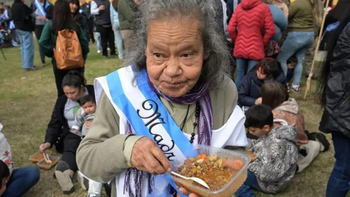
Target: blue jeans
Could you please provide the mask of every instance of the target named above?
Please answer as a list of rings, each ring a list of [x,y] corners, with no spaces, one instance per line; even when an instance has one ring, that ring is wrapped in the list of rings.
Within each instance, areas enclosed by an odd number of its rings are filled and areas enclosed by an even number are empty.
[[[236,59],[237,68],[236,69],[237,74],[236,75],[236,79],[235,81],[237,88],[239,87],[243,78],[246,73],[245,71],[247,67],[247,73],[255,67],[257,63],[259,62],[255,60],[243,59]]]
[[[332,172],[330,178],[329,178],[327,187],[326,194],[327,197],[343,197],[347,196],[347,194],[350,188],[350,138],[349,138],[342,134],[338,133],[332,133],[332,138],[334,145],[335,153],[335,157],[336,161]]]
[[[286,78],[288,83],[293,79],[294,75],[294,69],[288,69]]]
[[[32,32],[19,30],[17,29],[16,31],[18,35],[21,45],[21,50],[22,66],[25,70],[27,68],[31,68],[35,65],[33,65],[34,57],[34,47],[33,36]]]
[[[255,197],[255,195],[252,191],[251,188],[258,189],[256,190],[261,190],[259,186],[256,178],[254,174],[249,169],[248,171],[247,178],[244,184],[236,191],[235,196],[238,197]]]
[[[289,32],[287,37],[281,48],[281,50],[277,58],[277,59],[281,64],[285,76],[287,76],[287,71],[288,69],[287,64],[287,60],[294,55],[297,59],[297,63],[294,70],[294,76],[293,85],[300,85],[303,67],[302,65],[303,61],[303,59],[308,48],[313,44],[314,40],[314,33],[313,31],[311,32]]]
[[[124,57],[123,40],[121,34],[120,26],[119,25],[119,21],[114,23],[116,24],[113,27],[114,34],[115,40],[116,46],[117,44],[118,53],[118,57],[119,59],[123,59]]]
[[[102,50],[101,41],[101,36],[99,32],[96,32],[95,35],[96,36],[97,50],[101,51]]]
[[[2,196],[3,197],[8,197],[21,196],[23,195],[31,188],[37,183],[40,177],[40,173],[37,167],[24,167],[17,169],[13,170],[12,174],[8,183],[7,184],[7,188]]]

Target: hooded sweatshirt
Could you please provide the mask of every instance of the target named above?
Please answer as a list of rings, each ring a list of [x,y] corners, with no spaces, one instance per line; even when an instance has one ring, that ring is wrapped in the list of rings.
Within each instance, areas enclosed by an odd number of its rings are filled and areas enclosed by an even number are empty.
[[[293,126],[284,125],[272,129],[269,133],[264,135],[260,137],[256,140],[252,140],[248,148],[249,151],[256,155],[257,159],[248,166],[249,170],[255,175],[258,183],[261,190],[267,193],[276,193],[280,192],[284,188],[285,188],[294,175],[296,171],[298,156],[297,137]]]
[[[274,21],[269,7],[260,0],[245,0],[240,3],[232,16],[228,26],[228,31],[232,40],[234,44],[234,57],[238,58],[258,60],[258,61],[264,58],[265,56],[264,46],[267,45],[270,40],[275,34],[275,30]],[[265,35],[263,33],[265,28]]]
[[[274,118],[281,119],[285,120],[288,124],[288,125],[295,126],[295,128],[297,135],[298,141],[298,145],[300,145],[308,143],[308,139],[306,134],[305,133],[305,129],[304,118],[302,113],[299,109],[299,107],[295,99],[294,98],[290,98],[290,99],[284,102],[279,106],[274,109],[273,108],[273,112]]]

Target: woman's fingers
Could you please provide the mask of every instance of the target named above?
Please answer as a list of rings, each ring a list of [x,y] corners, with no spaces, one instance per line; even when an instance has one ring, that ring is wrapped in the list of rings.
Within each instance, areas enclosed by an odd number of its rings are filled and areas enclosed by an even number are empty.
[[[44,153],[45,150],[49,148],[50,148],[51,144],[49,143],[44,143],[40,145],[39,148],[40,152],[43,153]]]
[[[179,190],[182,194],[187,195],[190,197],[198,197],[198,195],[193,193],[191,193],[184,188],[182,187],[180,187]],[[178,193],[178,197],[180,196]]]
[[[161,170],[165,169],[164,170],[169,172],[173,169],[172,168],[170,161],[167,158],[163,152],[160,148],[156,146],[158,148],[152,149],[152,152],[154,156],[159,162],[163,169]]]
[[[146,171],[150,173],[157,174],[162,174],[171,169],[171,165],[169,161],[167,159],[164,154],[159,148],[150,138],[144,137],[142,138],[136,142],[133,148],[131,160],[133,166],[140,170]]]

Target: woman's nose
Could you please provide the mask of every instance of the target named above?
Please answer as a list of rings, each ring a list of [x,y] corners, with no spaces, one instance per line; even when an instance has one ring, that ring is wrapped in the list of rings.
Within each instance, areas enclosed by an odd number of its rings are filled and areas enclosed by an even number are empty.
[[[174,77],[180,75],[182,72],[180,65],[179,59],[175,57],[171,57],[171,59],[170,57],[166,64],[166,68],[164,70],[165,74],[170,77]]]

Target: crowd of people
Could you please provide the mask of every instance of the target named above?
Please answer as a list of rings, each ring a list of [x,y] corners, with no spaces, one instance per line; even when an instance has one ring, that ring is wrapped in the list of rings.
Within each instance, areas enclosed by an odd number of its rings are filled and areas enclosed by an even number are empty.
[[[304,64],[306,68],[305,75],[314,74],[310,67],[313,59],[317,37],[321,37],[320,49],[326,51],[322,72],[313,76],[320,79],[321,104],[324,109],[319,130],[326,133],[332,133],[336,162],[327,186],[326,197],[345,197],[349,189],[350,173],[348,166],[348,151],[350,147],[349,82],[347,76],[350,57],[350,1],[339,0],[337,6],[327,14],[324,31],[319,33],[325,8],[322,0],[248,0],[236,1],[210,0],[112,0],[94,0],[88,3],[84,0],[57,0],[53,6],[46,0],[35,0],[29,7],[20,0],[15,0],[11,9],[11,17],[5,16],[12,21],[21,46],[22,67],[28,71],[38,69],[33,65],[34,51],[33,31],[38,42],[41,64],[46,65],[45,56],[51,58],[58,96],[45,134],[44,143],[39,145],[40,153],[54,147],[62,156],[55,169],[55,177],[64,194],[72,194],[75,190],[73,180],[75,173],[82,188],[88,191],[88,197],[100,196],[103,186],[108,196],[126,197],[131,196],[199,196],[181,187],[177,187],[167,174],[185,158],[192,155],[193,146],[199,144],[228,149],[246,149],[255,155],[257,159],[248,165],[248,175],[246,181],[234,194],[238,197],[255,197],[253,189],[272,194],[283,192],[295,175],[306,169],[319,154],[330,149],[330,144],[324,134],[317,132],[309,132],[305,127],[304,116],[296,100],[289,95],[290,90],[299,93]],[[39,172],[33,168],[13,169],[10,150],[5,139],[3,152],[10,155],[0,160],[0,196],[13,196],[15,192],[25,193],[39,180]],[[88,61],[90,39],[104,58],[113,57],[124,60],[124,67],[105,76],[97,78],[94,85],[86,85],[84,64]],[[32,179],[18,179],[27,184],[21,190],[13,191],[19,173],[28,173]],[[62,57],[73,51],[79,53],[77,57]],[[67,45],[61,45],[65,35],[71,38]],[[3,138],[0,131],[0,148]],[[63,69],[62,61],[66,63]]]

